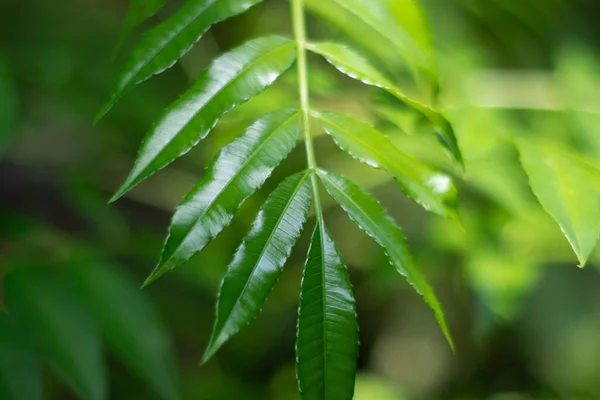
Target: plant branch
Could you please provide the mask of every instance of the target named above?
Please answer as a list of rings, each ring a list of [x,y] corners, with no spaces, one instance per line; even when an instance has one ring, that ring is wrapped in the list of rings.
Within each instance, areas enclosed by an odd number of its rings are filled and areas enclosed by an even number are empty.
[[[297,46],[298,80],[301,108],[303,115],[303,128],[308,167],[312,172],[311,178],[316,215],[319,220],[323,219],[317,180],[315,173],[317,169],[313,139],[310,130],[310,106],[307,64],[306,37],[304,6],[303,0],[291,0],[292,18],[294,34]]]

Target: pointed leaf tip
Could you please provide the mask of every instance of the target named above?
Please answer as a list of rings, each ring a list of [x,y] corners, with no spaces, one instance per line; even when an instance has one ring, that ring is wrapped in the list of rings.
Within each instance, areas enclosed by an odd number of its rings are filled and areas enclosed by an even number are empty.
[[[529,179],[529,183],[533,192],[544,209],[557,223],[574,251],[581,266],[585,266],[589,256],[597,243],[600,232],[600,170],[582,157],[546,143],[534,142],[519,138],[516,143],[520,155],[521,163]]]
[[[109,99],[100,114],[100,118],[110,110],[123,94],[136,85],[164,71],[172,66],[187,53],[212,25],[244,12],[263,0],[189,0],[167,19],[145,33],[130,53],[118,75]],[[133,22],[147,17],[160,8],[160,4],[156,4],[135,20]]]
[[[119,197],[190,150],[209,134],[224,114],[257,95],[270,85],[291,66],[295,59],[295,43],[278,35],[251,40],[215,59],[191,87],[175,102],[167,109],[146,135],[133,168],[115,196]]]
[[[203,178],[187,195],[175,211],[159,264],[151,276],[154,279],[178,266],[203,249],[230,223],[238,209],[244,201],[263,185],[273,171],[287,156],[295,146],[300,133],[301,123],[300,113],[296,110],[285,109],[268,114],[256,121],[240,136],[222,148],[216,158],[208,168]]]
[[[262,207],[248,234],[236,252],[221,285],[217,306],[217,314],[212,334],[202,362],[206,362],[226,341],[258,316],[270,293],[279,278],[305,223],[312,196],[310,170],[286,178],[270,196]]]
[[[414,264],[403,233],[400,228],[393,219],[375,198],[351,181],[339,175],[323,170],[317,170],[318,175],[327,191],[346,212],[356,225],[379,244],[384,250],[390,262],[400,274],[404,276],[417,293],[421,295],[432,310],[439,325],[451,348],[455,347],[442,309],[435,293],[424,277]]]

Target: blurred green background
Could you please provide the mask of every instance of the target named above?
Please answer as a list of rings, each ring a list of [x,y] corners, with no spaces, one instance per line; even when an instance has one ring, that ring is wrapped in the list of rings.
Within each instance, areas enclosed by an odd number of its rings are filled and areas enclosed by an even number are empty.
[[[118,0],[0,0],[0,270],[4,283],[3,303],[8,312],[0,315],[0,399],[78,399],[70,387],[91,387],[111,399],[298,399],[294,368],[294,342],[301,269],[309,237],[304,234],[261,316],[226,345],[208,365],[198,365],[211,330],[218,286],[232,255],[266,197],[283,177],[305,166],[301,145],[255,196],[246,202],[230,227],[200,255],[142,292],[138,288],[158,259],[169,219],[176,204],[199,178],[217,150],[263,112],[298,103],[293,71],[257,98],[226,116],[215,132],[188,154],[111,206],[105,203],[131,168],[139,144],[150,125],[216,55],[252,37],[272,32],[290,35],[289,7],[286,1],[268,0],[247,14],[215,26],[177,66],[133,90],[100,124],[91,123],[109,91],[122,57],[111,60],[129,3]],[[422,0],[431,25],[441,89],[440,104],[455,127],[466,162],[466,175],[457,177],[464,230],[452,222],[427,214],[401,196],[390,178],[356,163],[339,151],[326,136],[316,141],[320,163],[360,182],[381,200],[403,227],[417,263],[439,293],[457,344],[457,355],[452,354],[427,307],[387,262],[384,253],[329,200],[326,218],[350,272],[356,293],[361,341],[356,400],[482,399],[503,400],[600,399],[600,255],[594,251],[590,265],[582,270],[557,224],[543,211],[530,190],[511,140],[515,137],[537,138],[598,160],[600,156],[600,3],[596,0]],[[318,59],[310,57],[310,85],[315,105],[341,110],[378,123],[403,150],[453,174],[451,162],[412,114],[381,101],[373,91],[343,77]],[[400,60],[378,43],[362,43],[352,20],[341,14],[335,21],[321,21],[314,13],[308,20],[310,37],[351,41],[377,56],[390,73],[411,90]],[[174,0],[138,30],[138,34],[177,8]],[[125,42],[124,51],[135,41],[135,34]]]

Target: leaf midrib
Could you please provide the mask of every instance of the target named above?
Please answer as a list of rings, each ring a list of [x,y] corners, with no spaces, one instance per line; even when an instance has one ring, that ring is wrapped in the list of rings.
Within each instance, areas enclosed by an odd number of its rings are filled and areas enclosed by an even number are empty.
[[[249,278],[246,282],[240,294],[237,298],[235,303],[231,310],[228,314],[226,321],[223,323],[220,336],[229,322],[231,316],[233,312],[237,307],[240,301],[244,296],[246,292],[250,282],[250,278],[252,278],[268,246],[272,239],[275,235],[277,228],[271,231],[265,245],[261,251],[256,263],[253,268]],[[278,218],[275,227],[278,227],[291,205],[294,201],[296,196],[306,181],[311,171],[306,171],[297,185],[292,194],[290,198],[287,202],[281,214]]]
[[[268,143],[272,140],[276,133],[283,129],[292,120],[300,114],[300,112],[296,111],[280,125],[269,133],[241,166],[238,171],[225,185],[213,199],[205,209],[203,213],[199,216],[186,233],[183,239],[173,252],[171,256],[163,263],[160,265],[166,265],[176,253],[177,254],[182,245],[186,242],[190,233],[195,229],[200,222],[200,219],[210,210],[217,201],[229,187],[240,175],[257,156]]]

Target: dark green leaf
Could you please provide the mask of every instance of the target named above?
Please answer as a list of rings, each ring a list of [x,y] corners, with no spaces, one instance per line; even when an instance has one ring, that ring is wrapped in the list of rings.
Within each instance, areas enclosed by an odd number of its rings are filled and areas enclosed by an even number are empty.
[[[359,227],[376,241],[379,245],[383,247],[391,263],[407,280],[424,299],[432,309],[438,322],[450,345],[453,349],[453,342],[446,323],[443,311],[435,294],[420,272],[416,269],[406,243],[403,233],[392,218],[379,203],[379,202],[348,179],[330,172],[319,170],[318,174],[328,192],[342,207]]]
[[[93,400],[107,399],[107,380],[101,348],[100,331],[90,316],[89,312],[67,286],[53,276],[29,269],[19,269],[7,275],[5,285],[7,308],[11,316],[16,322],[32,345],[42,357],[46,359],[56,373],[64,379],[81,398]]]
[[[355,301],[347,271],[333,242],[322,221],[317,221],[303,274],[299,313],[296,351],[297,355],[297,376],[303,400],[351,400],[353,396],[358,352],[358,328]]]
[[[192,87],[166,111],[146,136],[132,171],[125,182],[113,197],[113,201],[120,197],[134,186],[188,151],[209,133],[222,115],[236,106],[255,96],[276,80],[281,73],[288,69],[295,59],[295,43],[280,37],[267,37],[250,41],[215,60],[201,75]]]
[[[439,139],[443,145],[451,154],[454,159],[462,165],[463,161],[455,134],[448,120],[438,111],[406,95],[387,78],[370,64],[368,60],[347,46],[329,42],[325,43],[308,44],[307,48],[315,53],[323,56],[326,60],[343,73],[366,84],[382,88],[427,118],[435,128]]]
[[[192,190],[178,207],[174,215],[160,263],[146,282],[149,283],[188,259],[201,250],[230,222],[240,205],[262,185],[274,169],[289,153],[294,147],[300,132],[301,120],[299,111],[293,110],[283,110],[269,114],[256,122],[241,136],[222,148],[216,159],[208,169],[204,178]]]
[[[518,146],[522,165],[529,178],[530,185],[539,201],[548,213],[556,220],[576,254],[582,267],[586,264],[588,257],[598,241],[600,230],[600,171],[582,159],[570,155],[562,149],[556,149],[548,145],[520,140]]]
[[[456,189],[448,176],[432,170],[422,163],[410,157],[398,150],[386,136],[368,124],[344,115],[331,113],[315,113],[314,115],[320,120],[328,134],[332,136],[337,144],[345,151],[362,162],[374,167],[385,169],[392,174],[406,194],[426,209],[446,217],[457,219],[456,208]]]
[[[70,277],[82,296],[87,302],[100,324],[104,336],[125,364],[141,377],[161,399],[178,399],[178,392],[173,354],[168,335],[147,293],[141,291],[132,279],[116,268],[96,265],[86,261],[84,265],[78,265],[70,269]]]
[[[21,338],[19,333],[14,327],[8,316],[4,312],[0,312],[0,398],[4,400],[43,400],[43,388],[42,375],[34,353],[28,348]]]
[[[122,30],[115,52],[118,51],[122,43],[132,30],[141,23],[152,16],[164,6],[167,0],[131,0],[130,6]]]
[[[97,120],[107,113],[127,90],[139,83],[167,69],[188,52],[191,48],[213,24],[224,20],[232,16],[242,13],[262,0],[188,0],[185,4],[168,19],[146,33],[132,51],[119,74],[108,101],[98,115]]]
[[[207,361],[226,341],[254,319],[258,315],[279,277],[306,220],[312,194],[310,178],[310,171],[288,177],[270,196],[263,206],[248,235],[236,253],[221,286],[217,308],[217,317],[212,336],[203,360]]]

